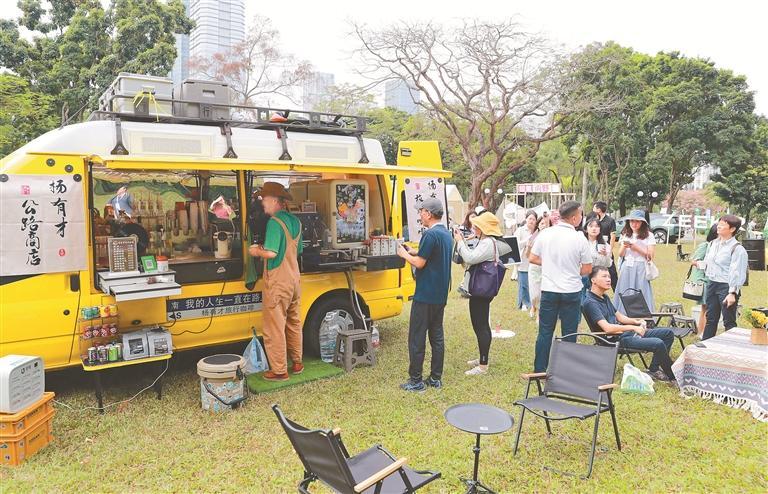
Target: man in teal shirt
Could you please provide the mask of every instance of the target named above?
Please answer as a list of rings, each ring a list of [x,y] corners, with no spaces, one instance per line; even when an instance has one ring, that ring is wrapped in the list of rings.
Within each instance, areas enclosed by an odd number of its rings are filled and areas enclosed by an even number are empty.
[[[300,314],[300,274],[298,264],[298,255],[302,253],[301,224],[297,217],[286,210],[287,202],[292,199],[289,193],[281,184],[274,182],[266,182],[260,192],[265,213],[271,216],[267,224],[264,246],[256,244],[250,247],[249,252],[252,256],[263,258],[265,264],[262,315],[262,329],[267,357],[270,363],[270,369],[263,374],[264,379],[274,381],[283,381],[289,379],[286,357],[290,357],[292,364],[291,370],[295,374],[301,373],[304,368],[302,361],[302,332]]]

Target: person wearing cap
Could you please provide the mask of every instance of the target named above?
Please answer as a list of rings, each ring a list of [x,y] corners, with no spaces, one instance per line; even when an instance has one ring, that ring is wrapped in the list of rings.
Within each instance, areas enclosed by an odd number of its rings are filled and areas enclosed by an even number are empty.
[[[271,368],[262,375],[264,379],[272,381],[283,381],[289,379],[286,356],[292,360],[291,373],[298,374],[304,371],[302,351],[302,332],[299,308],[300,304],[300,277],[298,258],[302,251],[300,219],[286,210],[286,201],[292,200],[291,195],[281,184],[274,182],[265,182],[260,192],[265,213],[271,216],[267,223],[264,245],[253,244],[249,249],[250,255],[264,259],[264,282],[262,312],[264,347]]]
[[[444,358],[443,316],[449,290],[451,275],[451,262],[453,246],[451,235],[442,221],[444,210],[442,203],[438,199],[428,198],[419,207],[418,213],[420,222],[426,229],[422,234],[418,250],[407,248],[403,245],[398,246],[397,254],[414,267],[416,286],[410,313],[408,344],[409,350],[409,380],[400,386],[404,391],[423,392],[429,386],[438,389],[442,387],[442,377]],[[432,351],[430,375],[426,380],[422,379],[427,334]]]
[[[574,228],[582,222],[583,212],[580,203],[573,201],[566,201],[559,208],[557,217],[552,211],[551,219],[558,217],[559,221],[551,227],[541,231],[533,245],[529,257],[529,262],[542,267],[541,296],[539,322],[539,331],[535,347],[534,372],[543,372],[547,370],[552,340],[557,320],[561,321],[561,334],[565,337],[576,332],[581,318],[580,302],[583,284],[582,276],[591,272],[592,266],[592,258],[587,239]]]
[[[653,311],[655,306],[652,285],[646,278],[646,261],[654,258],[656,242],[654,236],[650,231],[645,212],[641,210],[633,210],[625,219],[625,224],[621,232],[619,254],[620,265],[618,281],[614,290],[614,304],[619,312],[627,313],[619,295],[629,289],[635,289],[641,292],[649,309]]]
[[[479,239],[474,248],[470,248],[462,235],[458,230],[454,230],[454,238],[457,244],[457,252],[462,258],[466,267],[464,287],[468,286],[469,268],[484,262],[498,260],[500,256],[507,254],[511,251],[511,247],[505,242],[501,240],[503,233],[498,219],[493,213],[485,212],[470,219],[475,236]],[[466,362],[472,368],[466,371],[465,375],[480,375],[488,373],[489,354],[492,338],[490,323],[490,304],[493,298],[474,296],[469,292],[469,309],[471,322],[478,342],[479,358]]]

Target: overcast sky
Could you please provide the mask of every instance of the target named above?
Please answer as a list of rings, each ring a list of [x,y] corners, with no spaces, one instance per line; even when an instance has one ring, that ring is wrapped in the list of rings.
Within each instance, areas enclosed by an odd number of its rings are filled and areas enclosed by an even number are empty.
[[[641,52],[652,54],[662,51],[680,51],[683,55],[709,58],[720,68],[725,68],[746,76],[750,88],[755,92],[757,111],[768,116],[768,3],[764,0],[697,1],[685,0],[638,0],[634,1],[560,0],[537,1],[501,0],[352,0],[272,2],[246,0],[248,18],[258,14],[268,17],[281,32],[281,45],[288,51],[311,62],[317,71],[335,73],[337,83],[355,82],[350,69],[348,53],[355,45],[347,21],[351,19],[374,26],[381,26],[405,19],[412,21],[446,21],[469,17],[494,19],[515,16],[522,22],[573,51],[591,42],[612,40]]]

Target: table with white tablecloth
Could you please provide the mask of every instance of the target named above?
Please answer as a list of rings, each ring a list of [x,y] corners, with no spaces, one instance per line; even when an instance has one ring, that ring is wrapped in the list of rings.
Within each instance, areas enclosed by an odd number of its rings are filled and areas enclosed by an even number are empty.
[[[672,367],[683,396],[697,396],[736,408],[744,409],[751,412],[754,418],[768,422],[768,346],[750,344],[750,329],[733,328],[725,332],[702,342],[704,346],[688,345]]]

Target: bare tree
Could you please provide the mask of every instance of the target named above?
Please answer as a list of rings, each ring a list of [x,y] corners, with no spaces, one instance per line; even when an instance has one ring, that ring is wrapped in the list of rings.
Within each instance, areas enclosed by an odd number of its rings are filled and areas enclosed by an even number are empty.
[[[360,24],[353,24],[354,31],[362,46],[355,52],[360,61],[359,73],[370,78],[372,85],[393,79],[403,80],[415,87],[422,97],[418,104],[445,127],[460,146],[463,158],[471,170],[470,205],[482,201],[484,186],[488,180],[493,191],[512,173],[529,163],[536,154],[542,142],[559,137],[564,118],[575,109],[584,109],[585,101],[564,101],[562,95],[579,93],[570,90],[573,57],[561,57],[545,37],[525,32],[515,21],[507,19],[495,22],[469,20],[455,27],[405,22],[379,30],[371,30]]]
[[[254,18],[244,41],[236,45],[228,52],[214,54],[212,58],[194,57],[190,62],[190,72],[199,74],[206,78],[228,82],[235,94],[238,104],[247,105],[263,104],[268,97],[281,96],[295,103],[293,96],[293,89],[308,79],[311,74],[311,65],[308,61],[298,60],[292,55],[283,53],[279,46],[279,32],[273,28],[269,18],[257,15]]]

